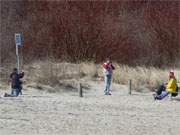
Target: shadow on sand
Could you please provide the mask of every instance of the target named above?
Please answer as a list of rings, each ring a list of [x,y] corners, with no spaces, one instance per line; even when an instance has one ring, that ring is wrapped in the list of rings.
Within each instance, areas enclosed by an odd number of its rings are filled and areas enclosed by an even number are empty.
[[[180,101],[180,97],[176,97],[176,98],[171,99],[174,101]]]

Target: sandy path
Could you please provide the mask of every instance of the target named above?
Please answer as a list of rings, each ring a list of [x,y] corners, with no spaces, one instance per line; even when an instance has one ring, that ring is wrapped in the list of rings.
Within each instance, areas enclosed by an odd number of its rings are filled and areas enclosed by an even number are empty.
[[[90,89],[85,91],[85,95],[83,98],[79,98],[76,92],[59,93],[55,94],[29,89],[28,91],[24,91],[24,95],[17,98],[0,98],[0,135],[31,135],[29,134],[38,135],[179,135],[180,131],[180,101],[176,101],[180,98],[177,96],[177,100],[169,101],[169,99],[165,99],[164,101],[154,101],[152,98],[152,93],[135,93],[131,96],[127,95],[126,87],[117,85],[113,85],[113,96],[104,96],[102,92],[102,83],[98,83],[88,82]]]

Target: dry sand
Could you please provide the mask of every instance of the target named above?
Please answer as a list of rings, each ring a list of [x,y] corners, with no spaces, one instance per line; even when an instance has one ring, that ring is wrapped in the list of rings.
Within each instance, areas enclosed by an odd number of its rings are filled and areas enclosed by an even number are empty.
[[[103,95],[102,86],[102,82],[86,82],[86,89],[83,98],[78,97],[78,94],[76,90],[72,90],[67,92],[49,93],[44,91],[40,91],[29,87],[28,90],[24,91],[22,96],[15,98],[0,98],[0,135],[180,135],[180,98],[178,97],[171,102],[168,98],[161,101],[154,101],[151,92],[142,93],[134,92],[130,97],[127,93],[127,87],[113,84],[111,97]],[[1,90],[0,93],[5,92]]]

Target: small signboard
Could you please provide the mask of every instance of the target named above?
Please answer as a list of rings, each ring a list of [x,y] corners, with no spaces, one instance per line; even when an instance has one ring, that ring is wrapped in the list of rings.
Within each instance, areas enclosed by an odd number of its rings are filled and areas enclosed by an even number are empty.
[[[15,33],[15,42],[16,46],[20,46],[21,44],[21,34],[19,33]]]

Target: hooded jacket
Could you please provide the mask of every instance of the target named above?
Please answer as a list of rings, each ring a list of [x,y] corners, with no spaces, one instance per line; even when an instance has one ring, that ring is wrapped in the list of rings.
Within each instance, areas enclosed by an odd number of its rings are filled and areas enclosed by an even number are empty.
[[[11,87],[15,89],[19,89],[21,87],[22,81],[20,79],[24,77],[24,73],[21,73],[19,74],[15,72],[13,72],[13,74],[12,72],[10,76],[11,82]]]

